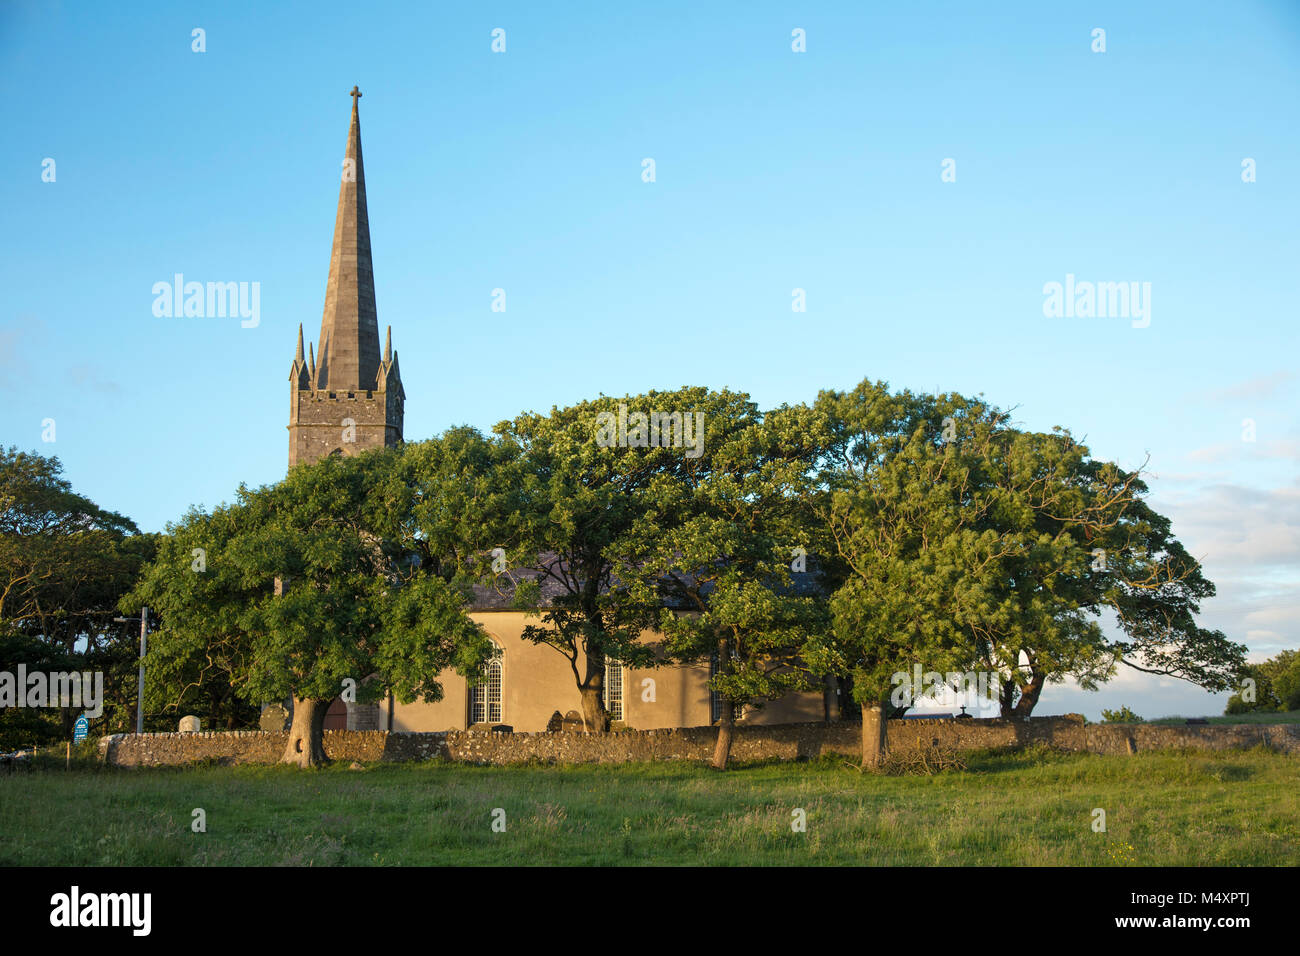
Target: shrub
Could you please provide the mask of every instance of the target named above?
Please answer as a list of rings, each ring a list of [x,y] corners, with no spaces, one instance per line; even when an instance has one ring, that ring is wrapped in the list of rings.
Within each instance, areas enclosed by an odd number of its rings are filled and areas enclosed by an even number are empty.
[[[1141,723],[1145,720],[1125,705],[1118,710],[1102,710],[1103,722],[1110,723]]]
[[[1247,665],[1240,676],[1254,680],[1254,700],[1244,700],[1240,689],[1229,700],[1224,714],[1232,715],[1253,712],[1287,711],[1300,709],[1300,651],[1287,650],[1262,663]]]

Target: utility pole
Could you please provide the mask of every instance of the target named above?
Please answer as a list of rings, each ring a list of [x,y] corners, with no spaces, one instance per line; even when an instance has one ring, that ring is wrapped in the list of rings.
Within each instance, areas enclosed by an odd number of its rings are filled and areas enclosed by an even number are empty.
[[[147,623],[148,609],[146,605],[141,608],[140,627],[140,661],[138,673],[137,710],[136,734],[143,734],[143,701],[144,679],[144,660],[147,650]],[[126,623],[129,619],[121,617],[117,617],[112,620],[121,623]]]
[[[144,661],[147,650],[147,618],[148,610],[147,606],[143,606],[141,610],[140,639],[140,661],[138,673],[138,688],[136,734],[143,734],[143,698],[145,669]]]

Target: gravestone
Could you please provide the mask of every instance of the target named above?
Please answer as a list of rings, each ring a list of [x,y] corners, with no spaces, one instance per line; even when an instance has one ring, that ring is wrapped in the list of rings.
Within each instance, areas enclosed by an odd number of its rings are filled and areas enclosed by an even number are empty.
[[[481,722],[468,725],[466,730],[470,732],[481,733],[513,733],[513,726],[500,723],[490,723]]]
[[[195,733],[200,731],[200,719],[194,715],[189,715],[182,718],[179,723],[178,730],[183,733]]]
[[[571,710],[564,715],[560,729],[565,732],[582,733],[585,729],[581,715],[577,710]]]
[[[265,705],[262,711],[259,722],[260,729],[264,732],[277,733],[286,732],[290,725],[290,713],[283,705],[276,703]]]
[[[548,721],[546,729],[547,733],[553,733],[561,731],[564,718],[560,711],[555,710]]]

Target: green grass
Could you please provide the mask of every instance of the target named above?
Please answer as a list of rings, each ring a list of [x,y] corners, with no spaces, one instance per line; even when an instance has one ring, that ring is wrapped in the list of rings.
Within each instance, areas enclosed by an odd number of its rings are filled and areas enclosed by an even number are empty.
[[[1232,752],[1141,753],[1133,757],[1033,752],[970,754],[970,770],[927,777],[863,776],[843,760],[742,766],[722,774],[684,763],[567,767],[484,767],[431,763],[304,771],[283,767],[207,767],[129,771],[86,764],[67,772],[61,764],[0,775],[0,865],[405,865],[409,864],[930,865],[1300,865],[1300,759],[1258,749]],[[207,833],[190,832],[194,807],[207,813]],[[1092,810],[1105,808],[1108,833],[1092,832]],[[506,810],[506,833],[491,831],[493,808]],[[806,811],[807,833],[791,831],[794,808]]]
[[[1251,712],[1242,714],[1207,717],[1208,722],[1213,725],[1252,724],[1285,724],[1300,723],[1300,710],[1284,712]],[[1187,718],[1182,716],[1169,716],[1148,721],[1152,724],[1165,725],[1183,725]]]

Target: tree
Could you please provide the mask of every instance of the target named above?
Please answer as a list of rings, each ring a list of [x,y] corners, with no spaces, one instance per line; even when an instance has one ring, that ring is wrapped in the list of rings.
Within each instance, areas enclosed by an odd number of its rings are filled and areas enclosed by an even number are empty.
[[[1010,426],[1008,413],[961,396],[890,396],[885,386],[864,384],[850,394],[825,393],[817,401],[828,423],[825,481],[830,493],[825,516],[839,556],[851,570],[833,599],[840,647],[854,661],[855,696],[883,695],[888,671],[910,657],[937,671],[981,669],[1000,675],[1003,716],[1028,716],[1046,684],[1072,677],[1089,689],[1110,678],[1119,665],[1190,680],[1215,691],[1232,685],[1245,648],[1195,624],[1200,600],[1215,591],[1171,532],[1169,521],[1146,505],[1141,475],[1095,459],[1065,431],[1026,433]],[[883,707],[863,716],[867,764],[877,762],[884,750]],[[1114,615],[1115,628],[1109,635],[1100,625],[1104,614]],[[858,690],[865,676],[872,687]]]
[[[240,689],[252,662],[253,642],[246,618],[247,609],[260,597],[261,582],[249,578],[229,556],[230,544],[246,527],[247,512],[238,505],[218,507],[210,514],[194,507],[159,539],[156,559],[144,569],[132,593],[122,601],[124,610],[133,615],[145,604],[162,622],[150,637],[145,690],[146,703],[151,711],[203,714],[212,725],[224,723],[229,730],[256,717],[256,702]]]
[[[927,671],[964,671],[976,652],[956,608],[979,603],[991,584],[1003,544],[978,526],[988,503],[976,497],[970,445],[954,441],[956,421],[936,399],[905,392],[892,396],[885,384],[864,382],[850,393],[823,392],[815,403],[825,445],[821,477],[826,493],[818,503],[837,558],[844,565],[843,582],[831,597],[832,631],[809,646],[809,660],[825,671],[852,673],[853,696],[863,708],[863,768],[880,767],[887,750],[887,716],[891,696],[912,662],[922,662]],[[976,442],[986,440],[999,414],[977,404],[966,409],[967,423]]]
[[[506,542],[512,519],[523,505],[522,496],[520,450],[513,442],[496,436],[485,436],[472,427],[455,427],[432,439],[403,445],[399,460],[385,483],[385,536],[420,560],[421,565],[448,581],[454,580],[465,586],[473,582],[489,583],[494,580],[491,551]]]
[[[1257,664],[1248,664],[1243,667],[1242,677],[1253,682],[1253,686],[1247,684],[1232,695],[1225,710],[1225,714],[1300,710],[1300,651],[1286,650],[1272,658]]]
[[[133,643],[113,621],[117,599],[128,589],[144,562],[152,555],[157,538],[141,534],[130,519],[102,508],[72,490],[58,459],[0,448],[0,669],[13,671],[20,662],[34,672],[100,672],[104,675],[105,709],[98,726],[126,729],[124,722],[133,710],[135,656]],[[61,708],[56,717],[17,710],[0,715],[3,725],[29,741],[56,739],[70,734],[78,712],[70,706]]]
[[[1004,539],[1020,545],[1004,561],[999,599],[1012,610],[1007,624],[988,628],[985,661],[1002,675],[1002,716],[1029,717],[1045,685],[1073,676],[1084,689],[1094,689],[1121,665],[1143,672],[1178,677],[1213,691],[1231,688],[1244,661],[1244,647],[1196,624],[1200,601],[1216,593],[1200,566],[1172,535],[1170,521],[1148,506],[1140,469],[1131,472],[1091,457],[1088,449],[1061,428],[1048,435],[1001,428],[984,451],[988,494],[997,501],[988,525]],[[1022,609],[1035,602],[1051,613],[1026,617]],[[1107,632],[1100,623],[1107,616],[1115,622]]]
[[[1279,701],[1279,709],[1287,711],[1300,710],[1300,651],[1283,651],[1273,659],[1273,664],[1276,669],[1273,675],[1273,687]]]
[[[391,691],[403,702],[440,699],[443,692],[436,675],[449,666],[469,676],[480,668],[490,648],[485,634],[465,615],[466,592],[383,535],[394,530],[393,497],[406,494],[393,478],[401,453],[383,449],[351,457],[334,456],[292,470],[283,482],[253,491],[241,486],[236,504],[222,511],[207,553],[207,569],[219,571],[211,585],[195,582],[192,564],[177,565],[175,549],[168,552],[171,562],[155,565],[130,600],[160,606],[165,625],[154,638],[162,656],[187,657],[183,645],[226,641],[232,649],[238,693],[250,700],[294,699],[294,716],[282,762],[308,767],[326,763],[322,727],[329,702],[345,690],[354,690],[357,703],[370,702]],[[193,514],[174,535],[196,541],[205,517]],[[213,615],[214,605],[230,613]]]
[[[615,567],[635,568],[646,560],[647,543],[653,539],[662,517],[654,512],[646,492],[656,480],[674,479],[695,466],[704,445],[687,446],[687,439],[706,442],[708,389],[690,387],[620,399],[604,397],[542,415],[527,413],[497,426],[497,435],[521,453],[515,479],[518,507],[500,533],[509,568],[504,574],[514,591],[516,607],[534,612],[542,623],[525,627],[523,638],[555,649],[568,660],[580,695],[584,726],[602,732],[609,722],[603,699],[604,668],[610,658],[632,667],[656,665],[654,650],[641,637],[659,621],[660,602],[650,594],[618,577]],[[653,426],[648,416],[662,413],[670,418]]]
[[[639,527],[650,539],[638,542],[616,569],[618,579],[634,583],[639,593],[662,597],[661,625],[667,657],[689,664],[712,657],[717,665],[709,686],[722,702],[713,766],[719,770],[727,767],[737,710],[818,686],[800,656],[813,633],[830,625],[826,601],[806,563],[814,535],[806,477],[816,454],[807,408],[782,408],[762,416],[747,396],[724,391],[709,394],[700,400],[711,437],[703,454],[677,471],[658,475],[643,492],[651,519]]]

